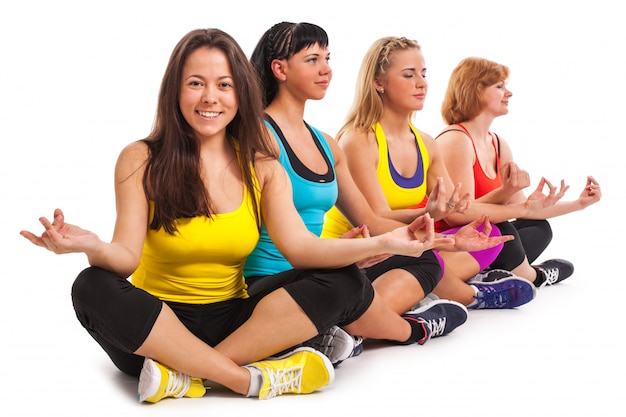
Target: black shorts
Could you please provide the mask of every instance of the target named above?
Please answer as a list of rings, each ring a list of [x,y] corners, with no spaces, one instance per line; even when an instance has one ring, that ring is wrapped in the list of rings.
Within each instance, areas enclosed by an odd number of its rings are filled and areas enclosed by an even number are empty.
[[[210,346],[215,346],[243,324],[251,315],[258,302],[266,295],[278,288],[284,287],[317,327],[319,332],[337,324],[349,324],[365,312],[373,300],[373,290],[368,280],[355,266],[333,270],[298,270],[285,274],[284,279],[244,299],[235,299],[209,304],[194,304],[167,302],[179,319],[191,332]],[[133,353],[141,346],[149,334],[162,308],[162,301],[147,292],[132,285],[128,280],[100,268],[90,267],[80,273],[72,288],[72,299],[77,318],[94,339],[100,344],[120,370],[131,375],[139,375],[144,358]],[[335,290],[343,287],[343,291]]]
[[[412,274],[420,284],[425,294],[431,293],[441,278],[442,272],[442,268],[440,262],[433,252],[430,250],[424,252],[420,257],[416,257],[396,255],[389,258],[364,270],[367,276],[372,282],[388,271],[395,269],[402,269]]]

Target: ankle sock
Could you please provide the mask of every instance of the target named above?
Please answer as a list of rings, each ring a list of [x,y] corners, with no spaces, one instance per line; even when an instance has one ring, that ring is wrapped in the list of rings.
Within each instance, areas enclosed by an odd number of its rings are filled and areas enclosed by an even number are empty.
[[[420,322],[415,319],[408,317],[402,317],[411,325],[411,334],[408,340],[404,342],[398,342],[398,344],[405,345],[416,343],[421,344],[420,342],[424,341],[427,335],[424,326],[424,324]]]
[[[260,392],[261,387],[263,382],[263,376],[261,370],[253,366],[244,366],[250,373],[251,378],[250,379],[250,383],[247,395],[247,397],[258,397]]]
[[[474,285],[470,285],[470,288],[471,286],[475,293],[475,294],[474,298],[471,303],[466,306],[467,308],[471,308],[478,304],[478,300],[476,298],[477,294],[478,296],[479,291],[478,287],[477,287]]]
[[[540,288],[543,283],[545,282],[546,278],[545,273],[540,268],[531,265],[533,269],[535,269],[537,275],[535,280],[533,283],[535,287]]]

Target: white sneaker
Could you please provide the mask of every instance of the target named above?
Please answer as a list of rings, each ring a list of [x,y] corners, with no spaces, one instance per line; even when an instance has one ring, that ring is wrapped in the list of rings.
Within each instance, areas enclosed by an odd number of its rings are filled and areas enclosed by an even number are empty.
[[[302,346],[310,347],[320,352],[326,356],[333,365],[337,365],[344,360],[352,356],[356,343],[355,338],[353,337],[338,326],[333,326],[326,331],[321,333],[302,344]]]
[[[509,271],[501,269],[492,269],[490,270],[485,270],[480,272],[466,282],[469,284],[478,283],[494,282],[504,278],[514,277],[515,275]]]

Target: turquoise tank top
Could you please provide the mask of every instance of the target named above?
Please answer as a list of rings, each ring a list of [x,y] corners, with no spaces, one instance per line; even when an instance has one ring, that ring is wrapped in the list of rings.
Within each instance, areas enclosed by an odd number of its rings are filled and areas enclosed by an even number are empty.
[[[335,204],[338,194],[338,189],[334,167],[334,160],[331,150],[322,133],[317,129],[305,123],[310,132],[315,143],[327,162],[328,172],[323,175],[314,173],[304,166],[292,151],[279,128],[267,115],[266,124],[277,140],[280,150],[279,160],[287,172],[292,184],[294,204],[309,231],[320,237],[323,227],[325,213]],[[259,241],[255,249],[248,257],[244,266],[244,277],[250,277],[272,275],[294,268],[278,250],[271,240],[264,225],[262,225]]]

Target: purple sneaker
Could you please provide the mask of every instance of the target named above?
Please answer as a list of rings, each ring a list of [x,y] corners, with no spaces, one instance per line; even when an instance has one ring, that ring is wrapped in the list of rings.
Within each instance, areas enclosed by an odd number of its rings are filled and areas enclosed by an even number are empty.
[[[479,290],[475,296],[476,302],[468,307],[472,309],[503,309],[519,307],[533,300],[536,294],[536,288],[532,283],[520,277],[513,276],[511,277],[503,278],[491,283],[472,283]]]

